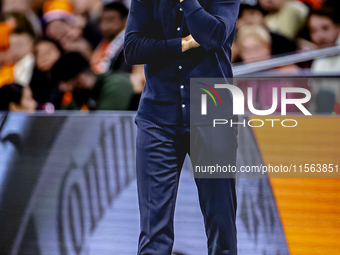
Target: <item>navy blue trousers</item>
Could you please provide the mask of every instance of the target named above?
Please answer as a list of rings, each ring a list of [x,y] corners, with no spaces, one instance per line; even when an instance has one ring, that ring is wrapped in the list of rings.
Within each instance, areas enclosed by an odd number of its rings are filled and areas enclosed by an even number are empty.
[[[191,128],[190,135],[190,127],[168,126],[158,125],[148,120],[136,117],[136,123],[138,127],[137,142],[137,178],[139,205],[140,211],[141,229],[138,246],[138,255],[171,255],[174,239],[174,214],[178,187],[181,170],[187,153],[189,153],[192,165],[215,164],[217,159],[220,165],[236,165],[237,137],[237,128],[224,125],[215,129],[204,127]],[[236,222],[236,203],[235,178],[194,178],[198,190],[200,207],[203,215],[208,244],[208,255],[237,255]],[[191,140],[191,151],[195,150],[195,156],[190,155],[190,138]],[[190,238],[190,230],[188,230],[188,238]]]

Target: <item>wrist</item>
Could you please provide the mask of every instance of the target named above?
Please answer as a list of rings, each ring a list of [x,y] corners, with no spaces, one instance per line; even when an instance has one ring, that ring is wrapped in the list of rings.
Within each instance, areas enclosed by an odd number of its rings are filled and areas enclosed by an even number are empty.
[[[184,52],[188,50],[188,44],[187,39],[186,41],[183,37],[181,41],[182,45],[182,52]]]

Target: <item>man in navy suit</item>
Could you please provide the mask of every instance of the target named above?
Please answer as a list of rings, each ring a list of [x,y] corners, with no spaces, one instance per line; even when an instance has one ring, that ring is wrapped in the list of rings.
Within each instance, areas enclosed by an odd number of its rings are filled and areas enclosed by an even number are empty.
[[[136,119],[138,128],[137,145],[137,178],[141,224],[141,230],[139,241],[138,254],[167,255],[171,254],[174,240],[173,218],[180,173],[187,152],[193,162],[190,144],[195,144],[196,155],[204,155],[221,152],[212,146],[211,140],[218,140],[225,145],[222,151],[225,164],[236,165],[237,135],[237,128],[219,128],[212,132],[202,126],[194,135],[190,134],[190,78],[232,78],[230,58],[240,0],[132,0],[126,30],[124,46],[126,60],[130,65],[145,64],[146,84],[142,96]],[[208,240],[208,253],[212,255],[222,254],[237,255],[236,227],[236,195],[234,178],[195,178]],[[224,118],[232,118],[232,97],[223,103],[227,108]],[[193,161],[199,161],[198,156]]]

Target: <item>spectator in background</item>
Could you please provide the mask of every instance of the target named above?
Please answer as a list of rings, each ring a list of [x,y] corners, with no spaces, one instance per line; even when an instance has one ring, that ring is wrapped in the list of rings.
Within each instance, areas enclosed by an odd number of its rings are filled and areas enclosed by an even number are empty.
[[[253,25],[262,26],[266,28],[263,10],[261,9],[259,5],[253,5],[255,6],[245,4],[241,4],[240,8],[239,17],[237,24],[238,29],[246,25]],[[294,52],[296,49],[296,45],[294,42],[279,34],[269,31],[271,39],[271,55],[275,55],[282,54],[290,52]],[[237,46],[235,52],[235,48],[233,48],[233,58],[236,58],[238,55]]]
[[[34,59],[33,50],[35,34],[30,22],[23,13],[7,13],[5,16],[6,22],[13,22],[13,30],[10,35],[9,39],[10,45],[9,53],[7,64],[7,66],[13,74],[13,81],[12,81],[24,86],[28,85],[32,77],[33,70],[34,66]]]
[[[144,66],[142,65],[137,65],[131,66],[126,63],[124,52],[124,41],[126,22],[127,22],[128,10],[121,2],[114,2],[104,6],[100,21],[100,27],[103,38],[101,42],[96,49],[92,57],[91,64],[93,70],[97,73],[104,73],[110,70],[119,70],[124,72],[131,73],[131,82],[133,86],[135,94],[131,103],[130,110],[137,110],[139,105],[141,94],[144,88],[145,83]]]
[[[332,9],[326,6],[319,9],[313,10],[309,16],[308,22],[311,41],[320,48],[335,46],[339,37],[339,30],[338,17],[339,13],[337,13]],[[335,103],[340,103],[340,85],[338,79],[314,79],[312,82],[312,87],[313,95],[317,95],[312,97],[310,110],[322,113],[332,113]],[[340,74],[340,56],[334,56],[321,59],[317,59],[312,62],[311,71],[315,74]]]
[[[266,26],[272,31],[280,34],[293,41],[305,24],[308,13],[308,7],[300,1],[274,0],[259,0],[259,3],[262,9],[267,12],[265,19]]]
[[[310,13],[308,21],[309,29],[310,33],[310,37],[312,41],[318,48],[322,48],[335,46],[339,37],[340,32],[339,28],[339,24],[337,24],[337,13],[332,9],[325,7],[320,9],[315,9]],[[314,60],[311,68],[313,73],[340,73],[340,56],[326,58]]]
[[[270,34],[268,30],[261,26],[257,26],[245,26],[239,29],[237,33],[236,40],[237,45],[240,49],[240,56],[244,64],[248,64],[256,62],[268,60],[271,56],[272,42]],[[298,74],[298,70],[297,66],[293,65],[288,65],[275,69],[275,72],[283,73]]]
[[[240,48],[240,56],[244,63],[248,64],[260,61],[268,60],[271,56],[271,37],[269,32],[263,26],[244,26],[238,30],[236,40]],[[236,85],[242,90],[244,94],[248,94],[248,88],[252,88],[253,92],[252,96],[255,109],[262,110],[270,109],[272,106],[272,98],[273,88],[278,88],[279,92],[281,87],[294,87],[294,83],[287,81],[283,82],[277,79],[258,79],[237,79]],[[288,65],[269,72],[283,74],[281,73],[298,74],[298,68],[294,65]],[[294,105],[290,105],[286,107],[288,112],[299,111]],[[276,110],[280,112],[281,106],[281,96],[279,93],[278,98],[278,105]],[[294,94],[288,94],[288,98],[294,98]],[[245,109],[249,110],[247,102],[245,102]]]
[[[52,78],[54,78],[60,82],[60,90],[64,92],[72,92],[73,96],[73,99],[67,109],[74,110],[80,109],[99,110],[128,110],[129,108],[131,99],[134,93],[132,84],[130,82],[130,75],[119,71],[106,73],[101,75],[97,75],[92,71],[89,63],[81,54],[74,52],[63,55],[63,57],[58,60],[52,69]]]
[[[74,16],[72,13],[72,8],[71,4],[67,1],[61,0],[63,1],[57,1],[49,0],[44,3],[43,8],[43,19],[45,23],[45,32],[48,37],[53,39],[57,41],[61,41],[71,30],[71,25],[74,20]]]
[[[240,50],[240,56],[244,64],[248,64],[260,61],[264,61],[270,59],[271,56],[272,42],[270,34],[268,30],[261,26],[257,26],[245,26],[239,29],[236,38],[236,42]],[[298,74],[297,66],[293,65],[287,65],[289,66],[284,66],[278,69],[282,73],[287,73]]]
[[[256,62],[268,60],[271,55],[271,47],[272,41],[269,33],[264,27],[260,26],[244,26],[238,30],[236,42],[239,48],[240,52],[240,56],[244,64],[248,64]]]
[[[83,19],[82,29],[84,38],[91,44],[92,49],[95,49],[101,41],[101,37],[99,25],[100,16],[102,11],[103,1],[101,0],[69,0],[72,4],[73,8],[73,12],[77,19]]]
[[[109,70],[120,70],[126,72],[131,73],[132,67],[126,63],[124,55],[124,41],[125,31],[128,13],[128,9],[122,4],[117,2],[113,2],[104,6],[100,21],[100,29],[103,37],[102,41],[95,50],[91,61],[92,69],[98,74],[107,72]]]
[[[17,12],[24,14],[29,21],[34,31],[34,34],[39,38],[42,34],[42,27],[39,18],[33,10],[32,7],[31,0],[2,0],[2,12],[5,13],[19,13]],[[34,0],[32,1],[36,1],[38,0]]]
[[[332,9],[325,7],[324,8],[312,10],[309,16],[308,22],[310,34],[310,37],[313,43],[319,48],[331,47],[336,45],[338,39],[340,34],[339,25],[336,20],[339,13],[337,13]]]
[[[338,0],[327,0],[323,2],[323,6],[324,8],[329,10],[333,10],[333,13],[336,13],[337,15],[332,14],[333,19],[335,23],[339,26],[340,22],[340,1]],[[340,34],[337,40],[336,45],[340,45]]]
[[[48,0],[44,3],[43,12],[43,17],[46,24],[45,28],[47,37],[51,38],[55,40],[61,44],[64,50],[69,52],[74,51],[80,52],[85,58],[90,59],[92,54],[92,50],[91,46],[88,41],[83,38],[82,29],[79,25],[77,27],[76,18],[72,12],[72,7],[70,2],[66,0]]]
[[[29,112],[33,113],[35,111],[36,103],[33,98],[31,90],[27,87],[22,86],[17,84],[10,84],[4,86],[0,88],[0,111],[15,111],[13,112],[22,111]]]
[[[36,43],[35,48],[35,53],[36,63],[34,71],[32,80],[30,86],[33,92],[34,98],[37,101],[38,105],[37,109],[44,109],[48,103],[54,104],[54,109],[60,109],[62,100],[63,94],[59,89],[59,85],[57,81],[52,80],[51,75],[51,70],[53,66],[63,54],[64,52],[62,48],[58,43],[51,39],[46,38]]]

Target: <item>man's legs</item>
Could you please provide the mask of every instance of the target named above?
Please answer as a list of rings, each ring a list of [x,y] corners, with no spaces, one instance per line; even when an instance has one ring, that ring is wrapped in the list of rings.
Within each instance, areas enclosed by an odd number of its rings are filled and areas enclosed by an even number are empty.
[[[201,174],[194,173],[196,178],[195,179],[198,190],[201,208],[205,223],[206,234],[208,239],[208,255],[237,255],[236,209],[237,206],[234,174],[220,173],[216,173],[211,174],[207,173]],[[215,128],[211,127],[191,127],[191,151],[190,155],[195,172],[195,166],[215,166],[217,172],[217,165],[221,167],[226,166],[236,166],[237,138],[237,127],[231,127],[227,125],[221,125]]]
[[[159,126],[147,120],[136,118],[136,123],[138,127],[137,140],[137,181],[139,202],[141,227],[138,249],[138,255],[170,255],[171,253],[174,239],[173,220],[180,173],[186,154],[180,143],[180,139],[179,128]]]
[[[198,188],[201,209],[204,217],[207,239],[208,237],[208,255],[236,255],[237,253],[236,224],[235,226],[236,218],[236,206],[235,179],[196,179],[196,183]]]

